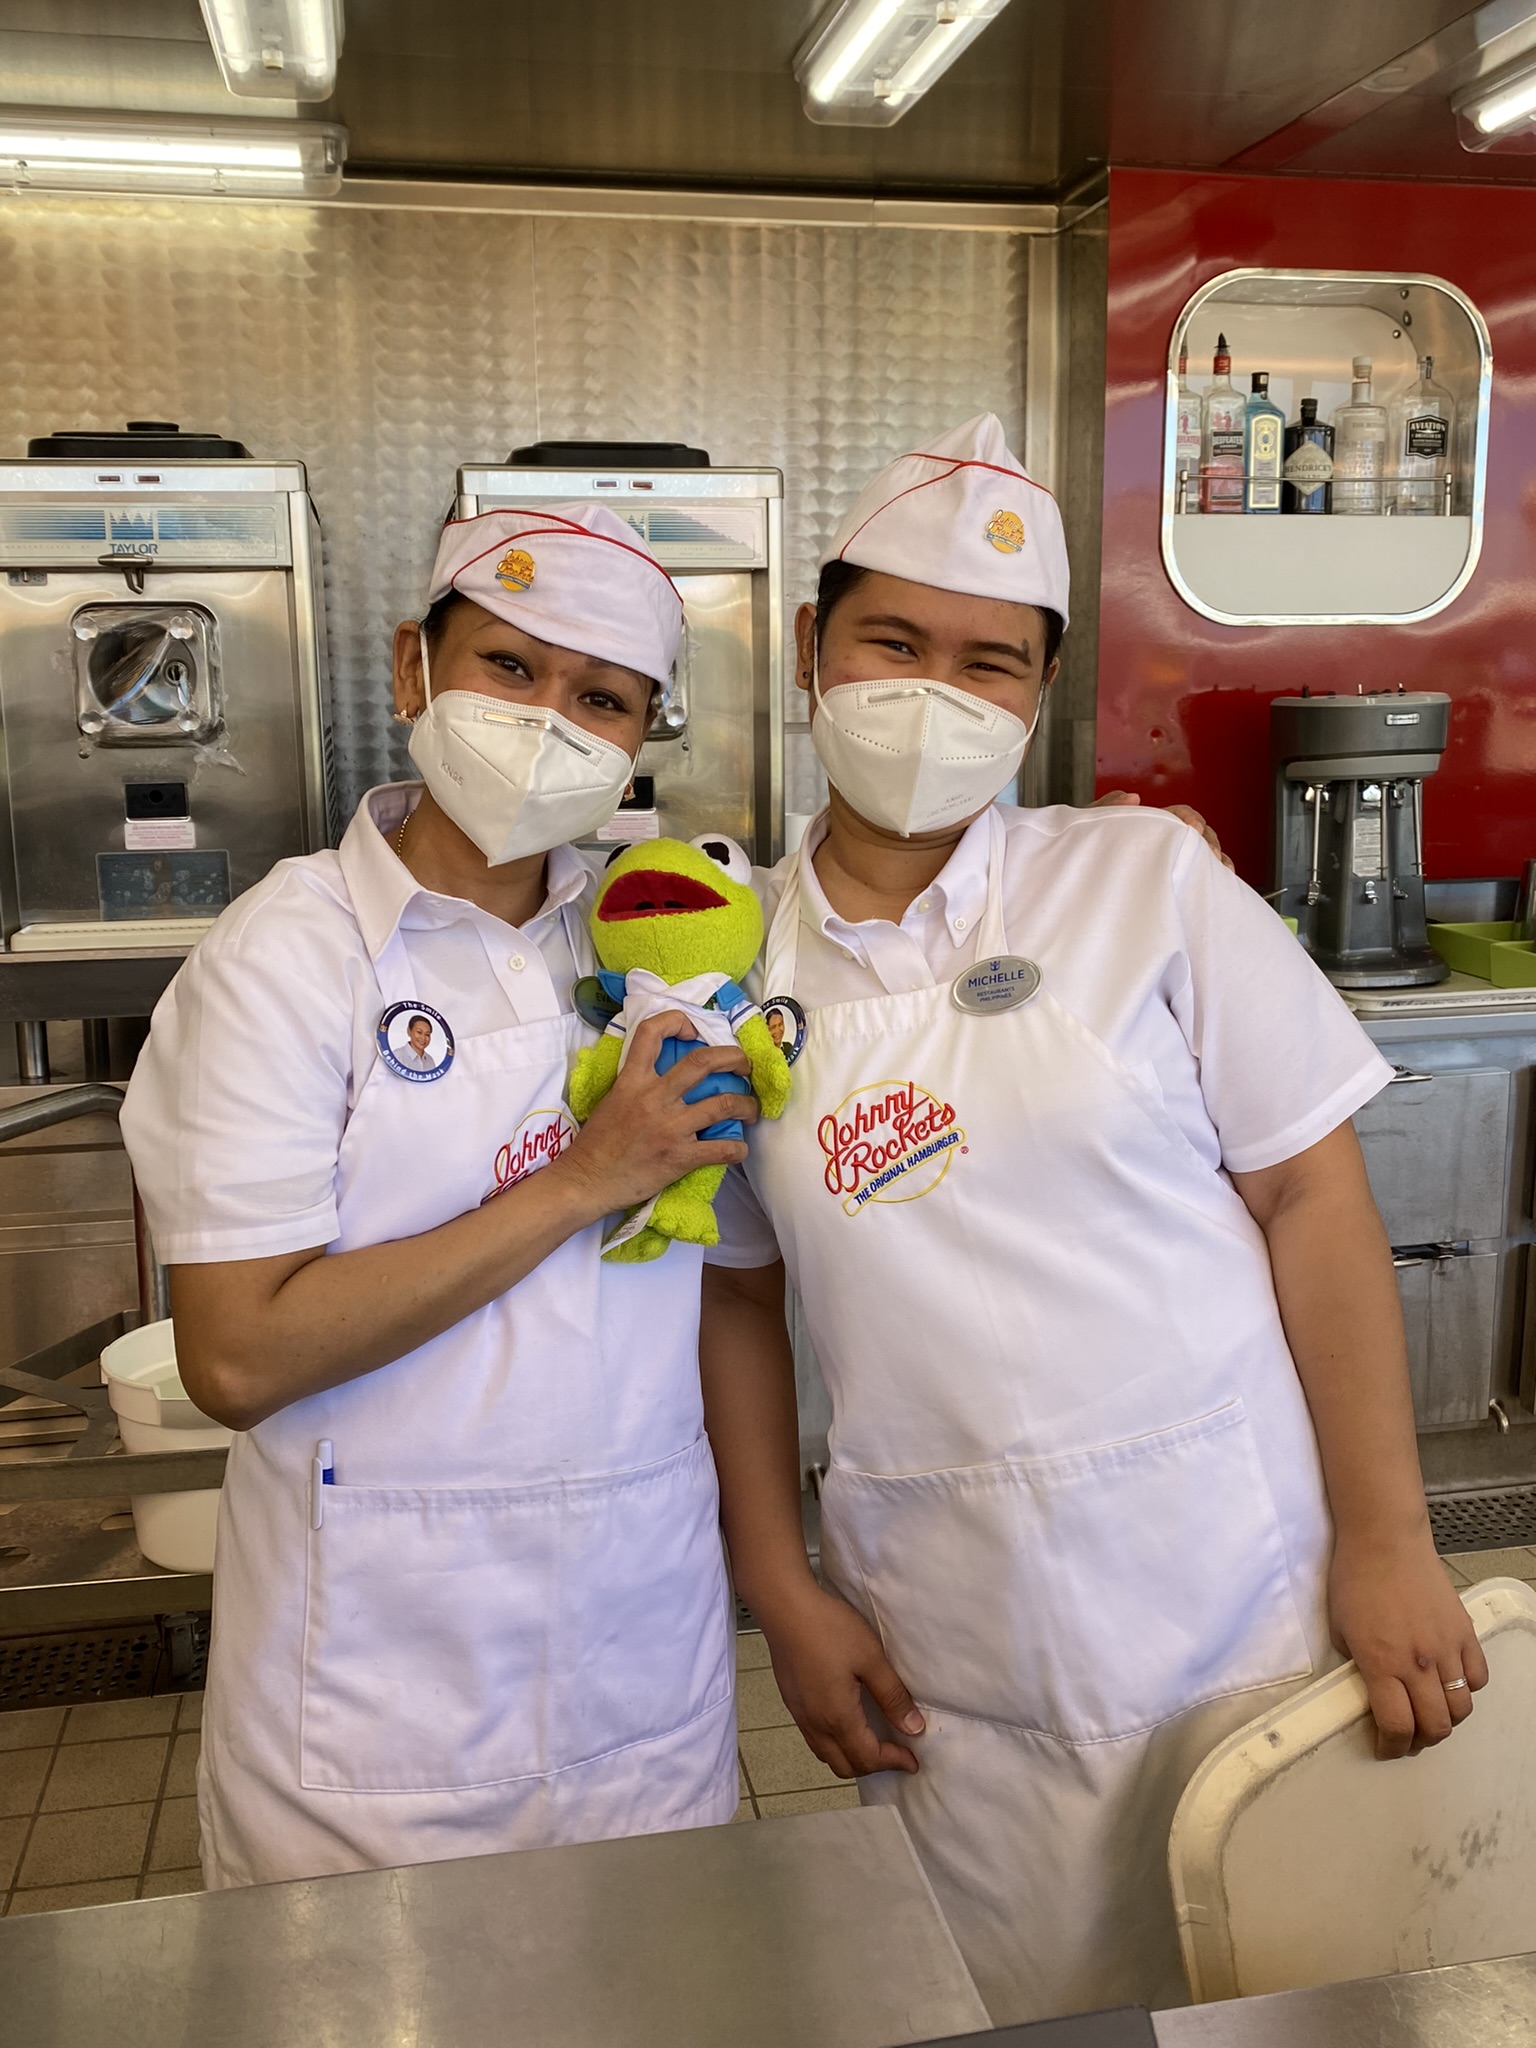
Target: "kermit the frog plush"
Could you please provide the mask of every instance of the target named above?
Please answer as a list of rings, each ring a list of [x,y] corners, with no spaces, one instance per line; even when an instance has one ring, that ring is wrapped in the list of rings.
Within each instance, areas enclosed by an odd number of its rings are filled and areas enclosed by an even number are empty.
[[[611,1088],[628,1052],[628,1032],[646,1017],[674,1009],[687,1016],[695,1036],[665,1039],[656,1071],[665,1073],[701,1041],[719,1046],[738,1042],[750,1062],[749,1084],[767,1118],[779,1117],[788,1097],[789,1067],[756,1005],[740,989],[763,943],[762,915],[744,852],[719,834],[706,834],[690,845],[670,838],[640,842],[615,855],[600,885],[589,924],[601,969],[595,998],[614,1013],[599,1043],[580,1052],[569,1085],[569,1101],[577,1120],[583,1122]],[[673,1240],[709,1245],[719,1242],[713,1202],[726,1169],[712,1164],[693,1169],[625,1220],[611,1235],[604,1257],[615,1262],[642,1262],[659,1257]],[[692,1103],[713,1094],[741,1093],[739,1074],[709,1075],[684,1098]],[[728,1118],[699,1133],[703,1139],[741,1138],[741,1121]]]

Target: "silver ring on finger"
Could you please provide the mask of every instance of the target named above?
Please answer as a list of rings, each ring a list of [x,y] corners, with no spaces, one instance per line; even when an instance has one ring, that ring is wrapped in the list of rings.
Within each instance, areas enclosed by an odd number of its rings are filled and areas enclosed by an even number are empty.
[[[1450,1681],[1443,1681],[1443,1689],[1447,1694],[1463,1690],[1469,1690],[1469,1681],[1464,1677],[1459,1677]]]

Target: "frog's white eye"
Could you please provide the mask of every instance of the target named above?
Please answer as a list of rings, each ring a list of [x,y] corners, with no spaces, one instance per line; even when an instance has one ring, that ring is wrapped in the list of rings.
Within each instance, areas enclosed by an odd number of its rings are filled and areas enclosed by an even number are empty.
[[[751,868],[746,852],[733,840],[718,833],[706,833],[695,838],[689,843],[723,869],[731,880],[740,884],[750,884]]]

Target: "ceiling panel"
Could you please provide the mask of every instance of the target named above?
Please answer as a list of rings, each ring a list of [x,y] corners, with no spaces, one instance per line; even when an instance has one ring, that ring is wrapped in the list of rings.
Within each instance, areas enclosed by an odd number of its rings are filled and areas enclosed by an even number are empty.
[[[351,132],[353,161],[374,166],[465,167],[538,175],[847,188],[1034,190],[1054,185],[1062,175],[1062,7],[1057,0],[1016,0],[933,92],[893,129],[828,128],[807,122],[789,66],[794,51],[819,9],[805,0],[762,0],[723,7],[718,0],[586,0],[582,6],[514,13],[498,0],[451,0],[427,10],[415,0],[355,0],[335,108]],[[1074,67],[1092,72],[1091,36],[1074,46]],[[1089,0],[1078,11],[1092,25],[1104,10]],[[1085,138],[1074,135],[1069,146],[1086,154]]]
[[[816,0],[570,0],[563,6],[518,9],[496,0],[347,0],[347,38],[335,102],[312,111],[346,123],[354,170],[835,192],[1032,197],[1059,194],[1103,161],[1214,168],[1251,153],[1255,167],[1457,178],[1536,179],[1536,158],[1470,158],[1456,143],[1438,53],[1466,43],[1467,0],[1157,0],[1016,0],[905,119],[889,130],[818,127],[805,119],[790,71],[791,54],[820,10]],[[13,102],[271,115],[274,103],[234,100],[222,90],[194,0],[6,0],[0,16],[0,97]],[[1351,89],[1410,50],[1436,53],[1417,89],[1374,98]],[[1335,119],[1310,130],[1302,117],[1332,104]]]
[[[1109,123],[1114,162],[1193,166],[1219,165],[1468,13],[1468,0],[1290,0],[1282,7],[1216,0],[1156,0],[1152,6],[1119,0],[1113,11],[1113,61]]]

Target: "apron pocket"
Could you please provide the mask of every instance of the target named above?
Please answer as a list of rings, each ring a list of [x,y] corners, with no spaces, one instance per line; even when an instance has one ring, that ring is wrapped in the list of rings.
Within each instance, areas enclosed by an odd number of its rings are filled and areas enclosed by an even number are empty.
[[[672,1458],[624,1475],[502,1489],[325,1486],[322,1528],[310,1532],[301,1716],[301,1782],[308,1789],[368,1792],[458,1790],[544,1776],[670,1733],[730,1698],[730,1637],[715,1474],[706,1439]]]
[[[880,1477],[833,1464],[824,1491],[824,1539],[829,1569],[872,1614],[891,1660],[921,1704],[1083,1744],[1136,1734],[1208,1700],[1310,1674],[1310,1654],[1295,1602],[1279,1522],[1243,1404],[1237,1399],[1208,1415],[1134,1439],[1068,1454],[899,1477]]]

